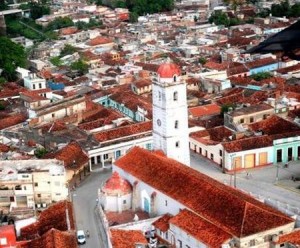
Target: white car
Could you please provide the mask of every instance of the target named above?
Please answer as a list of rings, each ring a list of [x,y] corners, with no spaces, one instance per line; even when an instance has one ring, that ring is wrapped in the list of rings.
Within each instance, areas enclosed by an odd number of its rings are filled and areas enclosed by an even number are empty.
[[[83,230],[78,230],[77,233],[77,240],[78,244],[85,244],[86,242],[86,238],[85,234]]]

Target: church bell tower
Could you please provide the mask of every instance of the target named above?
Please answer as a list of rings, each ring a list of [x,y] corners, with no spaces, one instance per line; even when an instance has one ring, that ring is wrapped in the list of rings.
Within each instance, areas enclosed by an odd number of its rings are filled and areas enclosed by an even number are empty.
[[[157,72],[157,76],[153,81],[152,87],[153,103],[153,141],[155,150],[161,150],[165,153],[167,157],[174,159],[190,167],[190,158],[188,124],[187,102],[186,95],[186,84],[182,81],[180,68],[175,63],[165,63],[160,66]]]

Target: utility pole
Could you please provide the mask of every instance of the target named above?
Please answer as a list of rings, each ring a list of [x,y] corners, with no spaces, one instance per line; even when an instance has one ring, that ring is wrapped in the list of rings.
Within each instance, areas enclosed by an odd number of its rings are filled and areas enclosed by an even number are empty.
[[[234,160],[234,188],[236,188],[236,160]]]
[[[276,177],[275,182],[278,183],[279,177],[279,164],[277,164],[276,167],[277,167],[276,170]]]

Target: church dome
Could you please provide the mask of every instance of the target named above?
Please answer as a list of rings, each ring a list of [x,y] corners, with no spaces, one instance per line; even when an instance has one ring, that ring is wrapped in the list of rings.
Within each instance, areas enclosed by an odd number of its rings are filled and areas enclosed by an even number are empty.
[[[177,65],[173,63],[165,63],[161,65],[160,65],[158,69],[157,73],[160,77],[161,78],[171,78],[175,75],[179,76],[181,75],[181,71],[178,65]]]
[[[122,178],[121,177],[118,172],[113,172],[112,176],[108,179],[102,189],[102,192],[106,193],[108,195],[124,195],[128,194],[132,192],[132,187],[130,183],[126,180]]]

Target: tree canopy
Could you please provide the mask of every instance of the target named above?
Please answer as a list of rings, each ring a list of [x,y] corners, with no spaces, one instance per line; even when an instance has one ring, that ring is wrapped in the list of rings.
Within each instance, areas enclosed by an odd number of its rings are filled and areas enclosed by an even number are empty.
[[[51,22],[47,25],[46,29],[47,31],[52,30],[54,30],[67,27],[73,26],[74,24],[71,18],[69,17],[58,17],[56,18]]]
[[[240,24],[240,20],[237,18],[229,18],[226,13],[225,13],[220,10],[217,10],[213,12],[209,18],[209,22],[211,23],[215,23],[217,25],[223,25],[227,27],[236,25]]]
[[[25,67],[26,65],[26,54],[24,48],[20,45],[13,42],[8,38],[4,37],[0,37],[0,69],[2,69],[3,70],[1,74],[5,79],[10,80],[14,80],[15,78],[15,71],[17,67]]]
[[[269,72],[259,72],[261,73],[257,73],[250,76],[252,78],[257,81],[259,81],[272,77],[272,74]]]
[[[60,56],[58,57],[63,57],[67,55],[73,54],[73,53],[77,52],[77,48],[69,44],[66,44],[62,50],[61,49]]]
[[[71,69],[78,71],[81,75],[82,73],[82,75],[87,73],[88,71],[88,66],[89,68],[88,64],[87,64],[82,60],[80,59],[72,63],[70,67],[71,67]]]
[[[272,4],[271,9],[265,9],[261,10],[259,14],[257,14],[261,17],[266,17],[270,15],[268,14],[272,14],[273,16],[280,17],[286,16],[287,17],[299,17],[300,15],[300,3],[296,3],[292,5],[290,5],[288,0],[286,0],[278,4]]]
[[[30,17],[35,20],[43,16],[43,15],[47,15],[50,14],[50,7],[48,5],[37,2],[33,2],[33,1],[28,3],[28,6],[30,10]]]

